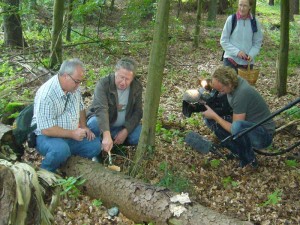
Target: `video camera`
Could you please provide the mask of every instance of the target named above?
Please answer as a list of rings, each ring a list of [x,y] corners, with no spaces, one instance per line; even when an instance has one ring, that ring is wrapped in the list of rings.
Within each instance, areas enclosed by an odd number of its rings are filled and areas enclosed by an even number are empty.
[[[191,89],[186,91],[183,96],[182,111],[183,115],[187,117],[191,117],[192,112],[203,112],[207,110],[205,106],[206,105],[208,105],[213,110],[220,116],[232,115],[232,109],[229,104],[227,99],[227,95],[225,94],[221,94],[217,91],[211,88],[210,83],[209,85],[210,80],[202,80],[201,83],[202,87],[199,89]]]

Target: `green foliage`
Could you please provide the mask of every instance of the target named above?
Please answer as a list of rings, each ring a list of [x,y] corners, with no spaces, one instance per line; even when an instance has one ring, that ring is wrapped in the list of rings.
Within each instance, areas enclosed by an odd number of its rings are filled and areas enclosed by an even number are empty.
[[[99,207],[102,206],[103,202],[99,199],[94,199],[92,203],[95,207]]]
[[[156,1],[152,0],[142,0],[144,1],[136,0],[132,0],[128,3],[125,14],[122,17],[121,22],[123,26],[127,26],[132,28],[138,26],[139,26],[141,21],[147,19],[151,21],[152,20],[156,10]]]
[[[298,164],[297,160],[285,160],[285,164],[289,167],[295,168],[299,166],[299,162]]]
[[[218,168],[220,165],[221,161],[218,159],[212,159],[214,160],[210,160],[210,162],[209,162],[211,167],[214,168]]]
[[[263,206],[274,205],[278,204],[281,200],[282,191],[278,189],[276,189],[272,194],[268,195],[268,200],[261,204],[261,206]]]
[[[160,170],[164,172],[164,175],[160,181],[160,182],[156,185],[165,187],[176,192],[181,192],[187,190],[189,186],[189,183],[187,179],[180,176],[181,175],[176,174],[172,171],[168,169],[168,163],[164,161],[165,162],[160,163],[159,168]]]
[[[199,126],[200,125],[200,121],[199,118],[193,117],[193,116],[185,119],[185,120],[188,125],[195,126]]]
[[[163,127],[161,122],[159,120],[156,125],[156,132],[157,134],[162,136],[163,140],[167,142],[172,142],[172,140],[176,137],[174,136],[178,136],[182,133],[178,130],[174,129],[167,129]]]
[[[10,66],[8,61],[5,62],[5,60],[0,66],[0,77],[6,77],[14,75],[15,71],[14,73],[14,68],[11,66]]]
[[[80,190],[77,187],[85,183],[86,180],[84,179],[79,179],[82,177],[80,176],[76,178],[72,177],[68,177],[67,179],[58,179],[58,183],[57,185],[62,187],[63,191],[59,194],[63,195],[67,195],[72,198],[78,198],[80,194]]]
[[[227,177],[222,179],[222,181],[224,188],[228,187],[230,185],[233,187],[237,187],[238,186],[238,182],[237,182],[232,179],[233,178],[229,176]]]

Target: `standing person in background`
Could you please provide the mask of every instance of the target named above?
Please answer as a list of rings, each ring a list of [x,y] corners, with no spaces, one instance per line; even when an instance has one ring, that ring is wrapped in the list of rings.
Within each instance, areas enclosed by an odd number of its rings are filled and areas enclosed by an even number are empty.
[[[84,78],[84,70],[82,62],[78,59],[71,59],[63,62],[58,73],[41,86],[37,92],[34,102],[34,115],[32,121],[32,125],[36,123],[38,128],[35,131],[37,138],[36,148],[39,153],[44,156],[41,166],[41,168],[54,172],[72,155],[76,155],[91,159],[100,153],[100,141],[91,130],[87,127],[86,120],[86,116],[81,94],[78,88]]]
[[[235,14],[228,17],[225,23],[221,36],[220,43],[224,51],[223,61],[225,66],[229,66],[237,71],[241,67],[247,67],[249,61],[253,69],[254,59],[258,54],[262,45],[263,35],[261,30],[261,26],[257,19],[252,16],[251,12],[251,8],[253,4],[253,0],[239,0],[238,6],[238,10]]]
[[[140,124],[142,116],[142,86],[135,76],[136,68],[136,63],[132,59],[124,58],[118,61],[115,67],[115,72],[99,80],[96,86],[92,103],[87,113],[88,119],[88,125],[97,137],[102,135],[102,147],[105,152],[110,152],[114,144],[120,145],[125,143],[131,145],[137,145],[140,137],[141,129],[142,128]]]

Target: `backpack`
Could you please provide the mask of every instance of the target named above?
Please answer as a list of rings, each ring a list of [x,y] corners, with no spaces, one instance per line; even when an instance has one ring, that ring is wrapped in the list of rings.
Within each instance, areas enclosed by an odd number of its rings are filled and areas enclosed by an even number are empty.
[[[16,127],[17,128],[13,129],[13,134],[16,140],[17,144],[21,145],[27,141],[28,141],[28,146],[31,147],[35,147],[35,134],[33,131],[38,127],[35,123],[32,127],[31,124],[33,115],[34,105],[33,103],[24,108],[19,114],[17,118],[15,123]]]
[[[257,32],[258,31],[257,26],[256,20],[254,15],[253,18],[249,21],[251,22],[251,26],[253,33]],[[237,22],[237,18],[236,14],[232,14],[231,17],[232,15],[232,25],[230,35],[232,34],[236,26]],[[223,61],[225,52],[224,50],[221,58],[221,61]]]

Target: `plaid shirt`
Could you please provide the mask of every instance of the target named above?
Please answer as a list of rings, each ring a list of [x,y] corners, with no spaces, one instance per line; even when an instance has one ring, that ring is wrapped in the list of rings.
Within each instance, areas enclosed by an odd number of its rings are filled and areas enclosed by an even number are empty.
[[[79,122],[80,113],[84,108],[82,99],[80,91],[78,89],[73,93],[69,93],[66,95],[62,89],[59,82],[58,74],[50,79],[40,87],[36,94],[34,102],[34,114],[32,124],[37,124],[37,128],[34,132],[38,135],[41,135],[41,130],[49,128],[54,126],[58,126],[65,129],[72,130],[78,128]]]

